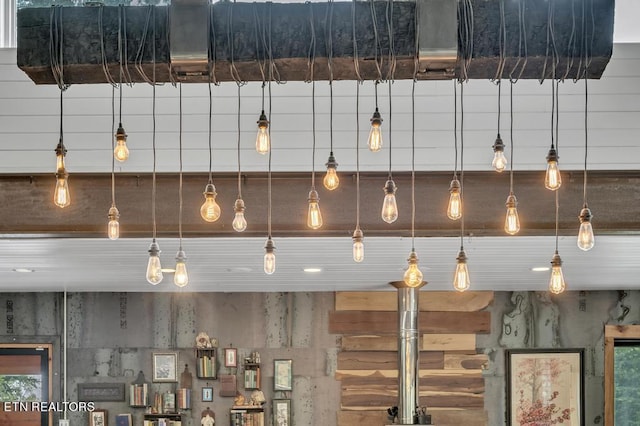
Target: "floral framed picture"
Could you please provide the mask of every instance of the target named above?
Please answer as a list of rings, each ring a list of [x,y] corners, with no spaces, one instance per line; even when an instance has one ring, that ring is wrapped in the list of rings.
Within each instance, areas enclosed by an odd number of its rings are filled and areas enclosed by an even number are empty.
[[[177,374],[178,352],[166,352],[164,353],[153,353],[153,382],[177,382]]]
[[[272,399],[273,426],[292,426],[291,417],[291,399]]]
[[[518,426],[552,425],[559,424],[571,426],[580,426],[584,424],[584,349],[513,349],[505,351],[507,387],[506,391],[507,425]]]
[[[224,348],[224,363],[225,367],[231,368],[235,368],[238,366],[237,359],[237,348]]]

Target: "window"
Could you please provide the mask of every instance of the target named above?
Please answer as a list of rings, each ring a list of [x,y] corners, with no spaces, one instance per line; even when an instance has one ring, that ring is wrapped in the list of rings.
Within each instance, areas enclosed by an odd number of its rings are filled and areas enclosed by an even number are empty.
[[[640,410],[640,389],[637,384],[640,380],[640,326],[618,326],[606,325],[605,330],[605,425],[640,426],[640,420],[637,414]]]

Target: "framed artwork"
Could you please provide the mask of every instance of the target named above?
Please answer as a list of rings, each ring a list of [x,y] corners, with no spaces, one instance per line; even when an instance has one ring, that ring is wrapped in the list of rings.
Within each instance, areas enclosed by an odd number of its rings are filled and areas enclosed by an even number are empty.
[[[273,399],[272,401],[273,425],[276,426],[291,426],[291,399]]]
[[[291,358],[286,360],[274,360],[274,391],[292,391],[292,362]]]
[[[211,387],[203,387],[202,390],[202,402],[212,402],[213,400],[213,388]]]
[[[116,415],[116,426],[132,426],[132,418],[131,414],[127,413],[128,414],[120,414]]]
[[[89,413],[89,426],[108,426],[108,415],[107,410],[101,409],[95,409]]]
[[[514,349],[505,351],[507,387],[506,391],[507,425],[520,426],[561,424],[571,426],[580,426],[584,424],[584,349]]]
[[[177,366],[178,356],[177,352],[165,352],[163,353],[153,353],[153,382],[177,382]]]
[[[224,348],[224,363],[225,367],[229,367],[234,368],[238,366],[237,359],[237,348]]]

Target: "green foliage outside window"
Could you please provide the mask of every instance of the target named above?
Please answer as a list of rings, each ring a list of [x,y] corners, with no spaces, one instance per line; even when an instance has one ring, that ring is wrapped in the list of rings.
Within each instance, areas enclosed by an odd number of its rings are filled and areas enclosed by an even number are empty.
[[[0,375],[0,401],[6,401],[10,402],[21,401],[39,401],[41,398],[41,377],[37,375]]]
[[[170,4],[170,0],[93,0],[17,0],[17,8],[40,7],[49,7],[53,5],[60,6],[84,6],[85,4],[92,5],[102,4],[106,6],[116,6],[120,5],[131,6],[162,5],[166,5]]]
[[[614,358],[615,360],[615,374],[614,378],[615,388],[615,425],[640,426],[640,392],[640,346],[616,346]]]

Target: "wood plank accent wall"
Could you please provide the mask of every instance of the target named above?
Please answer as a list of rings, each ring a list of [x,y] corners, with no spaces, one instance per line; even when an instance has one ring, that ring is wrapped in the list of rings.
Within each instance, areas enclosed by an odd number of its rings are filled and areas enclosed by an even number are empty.
[[[420,405],[427,405],[433,423],[438,426],[487,426],[487,417],[484,407],[484,380],[482,371],[488,361],[487,355],[476,353],[476,334],[489,334],[491,326],[491,313],[483,310],[493,302],[493,292],[433,292],[423,291],[420,295]],[[335,311],[329,312],[329,333],[342,335],[338,364],[335,378],[341,381],[341,409],[338,413],[337,426],[385,425],[390,423],[386,414],[386,409],[397,404],[397,292],[336,292]]]

